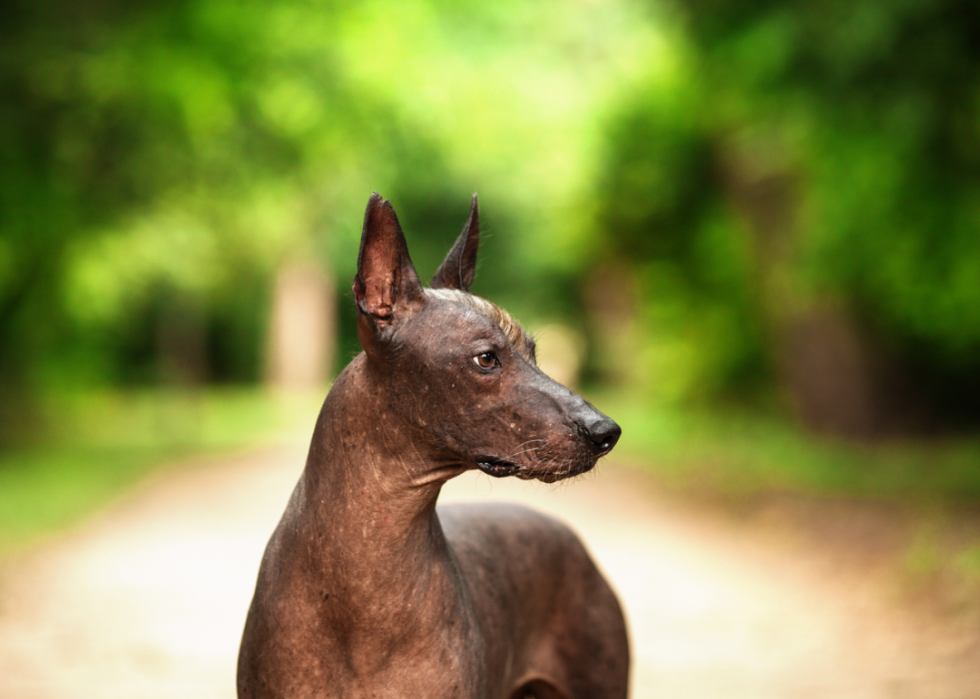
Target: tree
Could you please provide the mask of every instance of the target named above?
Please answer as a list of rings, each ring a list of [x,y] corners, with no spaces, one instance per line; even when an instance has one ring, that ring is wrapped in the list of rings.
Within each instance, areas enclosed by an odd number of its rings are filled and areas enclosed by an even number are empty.
[[[803,413],[816,425],[850,433],[872,433],[938,417],[945,421],[976,415],[980,367],[980,208],[980,104],[974,95],[980,78],[980,9],[960,0],[886,2],[881,0],[813,4],[700,0],[672,8],[677,33],[673,53],[687,79],[668,85],[655,73],[650,92],[625,109],[612,131],[611,173],[602,195],[603,227],[620,244],[645,232],[663,242],[658,250],[647,250],[643,259],[667,261],[698,291],[742,321],[729,327],[746,347],[765,347],[770,372],[791,388]],[[758,279],[748,306],[744,294],[732,294],[741,281],[711,289],[702,279],[711,273],[711,254],[692,259],[692,251],[716,247],[749,251],[728,259],[735,278]],[[645,171],[670,185],[651,197],[642,186],[622,192]],[[745,375],[752,362],[731,364],[728,382]],[[630,224],[617,201],[631,200]],[[834,421],[856,404],[863,405],[841,421]]]

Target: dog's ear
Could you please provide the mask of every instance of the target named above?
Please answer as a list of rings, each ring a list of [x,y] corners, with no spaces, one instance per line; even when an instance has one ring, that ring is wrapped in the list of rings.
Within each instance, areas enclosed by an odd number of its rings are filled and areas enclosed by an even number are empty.
[[[409,255],[406,242],[395,213],[390,203],[376,192],[371,195],[366,210],[358,260],[358,270],[352,287],[359,312],[376,327],[384,327],[415,311],[425,303],[424,293]]]
[[[449,288],[468,291],[474,279],[479,241],[479,216],[477,195],[473,194],[469,217],[460,235],[432,279],[431,287],[435,289],[442,288]]]

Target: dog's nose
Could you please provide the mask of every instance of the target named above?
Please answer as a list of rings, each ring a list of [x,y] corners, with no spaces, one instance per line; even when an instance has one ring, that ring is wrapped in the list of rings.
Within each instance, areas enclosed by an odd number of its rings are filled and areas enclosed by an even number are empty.
[[[611,419],[601,414],[595,419],[581,424],[579,430],[594,448],[599,456],[606,454],[615,446],[621,434],[621,427]]]

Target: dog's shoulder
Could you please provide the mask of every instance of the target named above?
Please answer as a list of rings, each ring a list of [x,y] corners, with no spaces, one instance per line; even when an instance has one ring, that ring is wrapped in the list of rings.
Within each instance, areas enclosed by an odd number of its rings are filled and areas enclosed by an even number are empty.
[[[437,509],[440,519],[445,525],[483,526],[493,529],[518,527],[553,528],[567,531],[568,527],[558,519],[527,506],[510,502],[483,502],[467,503],[440,504]]]
[[[438,506],[437,511],[447,540],[459,556],[482,558],[487,555],[495,555],[505,551],[531,558],[542,557],[546,559],[558,555],[565,557],[570,550],[579,551],[583,549],[578,537],[565,523],[556,518],[523,505],[501,502],[488,503],[456,503]]]

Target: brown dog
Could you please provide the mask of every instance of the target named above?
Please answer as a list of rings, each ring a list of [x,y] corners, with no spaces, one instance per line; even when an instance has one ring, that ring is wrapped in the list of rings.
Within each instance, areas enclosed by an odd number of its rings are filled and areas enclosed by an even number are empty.
[[[364,351],[339,375],[320,412],[305,468],[263,558],[239,656],[238,693],[240,699],[359,698],[622,699],[627,693],[628,646],[624,620],[617,599],[574,534],[559,522],[522,507],[505,505],[435,506],[443,482],[474,467],[494,476],[512,475],[549,482],[587,472],[617,441],[621,429],[578,395],[545,376],[535,364],[534,343],[505,311],[467,292],[474,275],[479,229],[476,197],[466,226],[427,290],[420,285],[392,206],[375,193],[368,203],[353,291],[359,312],[357,332]]]

